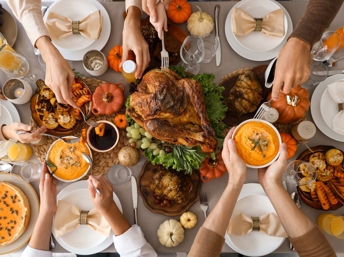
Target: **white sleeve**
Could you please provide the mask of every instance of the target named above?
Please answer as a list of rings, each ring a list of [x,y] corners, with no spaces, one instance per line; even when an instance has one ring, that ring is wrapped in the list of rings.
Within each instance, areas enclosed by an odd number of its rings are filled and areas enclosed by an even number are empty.
[[[121,257],[156,257],[157,254],[150,244],[145,240],[144,235],[139,226],[134,225],[123,234],[118,236],[113,236],[114,244],[117,251]]]
[[[37,39],[43,36],[49,36],[48,32],[43,21],[41,9],[41,0],[6,0],[9,6],[13,12],[15,16],[23,26],[32,44],[35,45]]]
[[[52,252],[48,251],[44,251],[35,249],[30,247],[31,246],[27,246],[21,255],[21,257],[52,257]]]
[[[142,1],[140,0],[125,0],[125,10],[128,11],[128,8],[132,6],[136,6],[137,7],[142,11]]]

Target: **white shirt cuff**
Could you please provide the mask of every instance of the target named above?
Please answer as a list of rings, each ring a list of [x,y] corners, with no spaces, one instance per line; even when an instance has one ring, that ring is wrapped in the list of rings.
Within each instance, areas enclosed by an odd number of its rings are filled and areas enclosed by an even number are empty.
[[[128,11],[129,7],[134,6],[138,7],[142,12],[142,4],[141,0],[125,0],[125,4],[126,12]]]
[[[30,247],[31,246],[27,246],[21,255],[21,257],[50,257],[52,256],[52,252],[48,251],[44,251],[35,249]]]
[[[117,236],[113,236],[113,239],[115,247],[117,251],[120,255],[127,254],[130,252],[133,252],[137,250],[142,248],[146,243],[146,241],[144,237],[144,235],[139,226],[135,225],[134,225],[124,233],[121,235]]]

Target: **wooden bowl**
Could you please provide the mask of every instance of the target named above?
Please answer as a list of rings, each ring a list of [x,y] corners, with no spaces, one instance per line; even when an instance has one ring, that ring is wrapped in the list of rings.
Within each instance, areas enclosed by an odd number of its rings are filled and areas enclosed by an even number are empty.
[[[162,207],[158,204],[154,204],[155,198],[153,192],[149,185],[152,180],[154,173],[158,171],[162,166],[158,165],[154,165],[150,162],[146,162],[143,167],[138,177],[138,191],[142,198],[145,206],[151,211],[155,213],[159,213],[163,214],[167,216],[176,216],[180,215],[186,211],[198,200],[200,195],[201,181],[199,175],[196,171],[193,171],[191,176],[193,187],[191,191],[187,196],[186,200],[179,204],[174,202],[171,207]]]

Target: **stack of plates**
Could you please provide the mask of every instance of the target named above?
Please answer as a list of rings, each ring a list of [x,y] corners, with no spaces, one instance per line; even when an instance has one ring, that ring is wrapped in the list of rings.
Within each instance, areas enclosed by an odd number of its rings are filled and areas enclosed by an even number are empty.
[[[9,101],[0,99],[0,104],[1,112],[0,119],[2,124],[6,124],[9,125],[14,122],[20,122],[20,117],[18,112],[14,105]]]
[[[99,39],[88,39],[80,35],[73,35],[57,39],[52,38],[52,41],[57,48],[65,59],[73,61],[79,61],[83,59],[84,54],[90,50],[100,50],[104,47],[108,40],[110,35],[111,29],[111,24],[109,16],[105,8],[98,1],[94,0],[60,0],[51,4],[48,10],[45,14],[44,19],[45,23],[49,12],[53,12],[64,16],[68,18],[73,21],[80,21],[88,15],[100,9],[101,14],[103,17],[103,24],[101,33]]]
[[[328,85],[340,80],[344,79],[344,74],[337,74],[329,77],[318,85],[314,91],[312,96],[311,103],[311,112],[314,122],[319,129],[327,136],[337,141],[344,142],[344,135],[338,133],[333,130],[332,125],[332,121],[334,117],[338,112],[338,104],[334,102],[329,93],[327,87]]]
[[[289,36],[293,30],[293,25],[289,14],[283,6],[274,0],[262,0],[258,1],[254,0],[244,0],[237,3],[228,14],[225,24],[225,32],[228,42],[234,51],[243,57],[250,60],[257,61],[263,61],[275,58],[285,44]],[[284,27],[285,35],[281,38],[269,36],[261,32],[252,32],[245,36],[237,36],[233,34],[231,18],[234,8],[238,8],[246,12],[255,18],[260,18],[269,13],[278,9],[282,9],[284,13]]]

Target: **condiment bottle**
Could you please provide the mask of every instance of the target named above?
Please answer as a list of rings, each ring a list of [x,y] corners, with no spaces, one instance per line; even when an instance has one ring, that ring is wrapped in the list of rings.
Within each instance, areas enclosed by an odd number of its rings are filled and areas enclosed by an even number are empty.
[[[129,84],[136,81],[135,73],[136,69],[136,63],[130,60],[126,60],[122,65],[122,73],[127,83]]]

